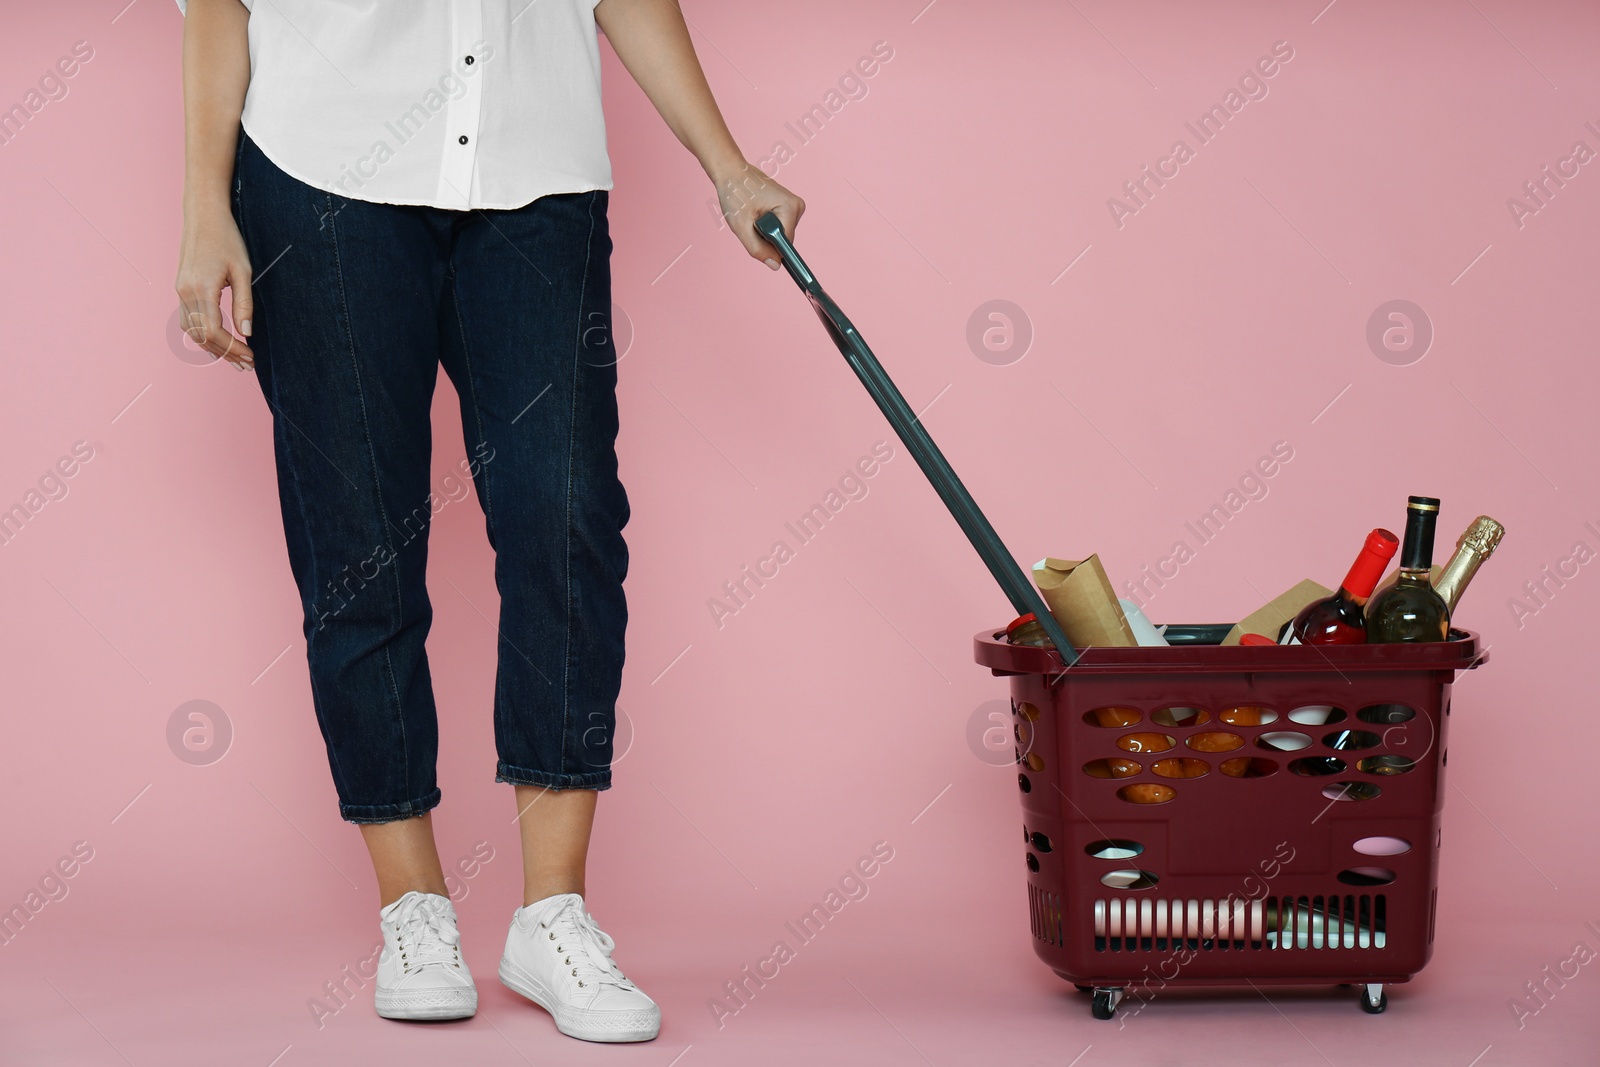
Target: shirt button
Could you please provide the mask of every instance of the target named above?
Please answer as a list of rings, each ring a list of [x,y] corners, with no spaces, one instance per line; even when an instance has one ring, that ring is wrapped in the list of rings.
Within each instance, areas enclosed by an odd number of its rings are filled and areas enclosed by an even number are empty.
[[[469,138],[465,135],[461,135],[459,138],[459,143],[463,145],[467,145]]]
[[[475,57],[472,55],[468,55],[464,57],[464,62],[468,65],[472,65],[475,61]]]

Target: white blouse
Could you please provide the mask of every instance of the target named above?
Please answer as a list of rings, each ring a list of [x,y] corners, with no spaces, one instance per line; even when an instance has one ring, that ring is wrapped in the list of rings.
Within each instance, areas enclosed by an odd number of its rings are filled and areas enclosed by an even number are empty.
[[[242,116],[243,128],[274,164],[298,180],[351,199],[458,209],[520,207],[545,194],[613,188],[601,103],[601,65],[593,9],[600,0],[239,0],[249,10],[248,35],[251,74]]]

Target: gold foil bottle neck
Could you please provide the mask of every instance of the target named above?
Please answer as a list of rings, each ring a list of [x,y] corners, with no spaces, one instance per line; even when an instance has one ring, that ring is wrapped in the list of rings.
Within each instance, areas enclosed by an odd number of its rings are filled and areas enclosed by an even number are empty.
[[[1479,568],[1492,554],[1503,536],[1504,526],[1489,516],[1479,516],[1458,539],[1456,552],[1439,574],[1433,586],[1444,600],[1453,616],[1463,593]]]
[[[1505,530],[1503,525],[1489,516],[1483,515],[1475,519],[1458,540],[1457,547],[1469,549],[1486,559],[1493,553],[1503,537]]]

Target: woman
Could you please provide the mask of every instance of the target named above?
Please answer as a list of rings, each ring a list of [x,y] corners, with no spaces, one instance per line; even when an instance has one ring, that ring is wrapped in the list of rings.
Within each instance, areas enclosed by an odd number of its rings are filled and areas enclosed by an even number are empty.
[[[612,186],[601,107],[597,24],[666,122],[715,183],[727,223],[750,255],[778,269],[775,251],[754,233],[754,218],[772,209],[791,235],[805,205],[744,160],[719,114],[674,0],[177,0],[186,13],[183,53],[187,153],[182,248],[176,285],[191,338],[241,370],[254,369],[273,417],[276,468],[289,562],[301,597],[313,698],[344,820],[359,824],[378,878],[383,939],[374,1004],[384,1018],[439,1019],[472,1016],[477,1002],[434,842],[436,717],[424,644],[432,615],[424,580],[430,502],[430,402],[440,363],[459,392],[470,474],[483,509],[502,603],[494,711],[498,780],[514,784],[523,851],[524,905],[514,913],[499,971],[501,981],[549,1011],[562,1033],[594,1041],[650,1040],[659,1032],[659,1008],[611,961],[612,942],[585,907],[585,859],[598,791],[610,786],[611,737],[623,658],[626,495],[616,473],[615,349],[611,337],[607,192]],[[222,325],[221,289],[231,289],[231,330]]]

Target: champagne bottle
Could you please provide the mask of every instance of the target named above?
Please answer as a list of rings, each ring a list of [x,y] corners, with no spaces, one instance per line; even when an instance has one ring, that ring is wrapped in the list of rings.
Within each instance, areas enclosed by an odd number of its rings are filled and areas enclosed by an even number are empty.
[[[1411,496],[1408,501],[1406,527],[1402,546],[1400,571],[1394,583],[1377,592],[1366,605],[1367,640],[1374,643],[1441,641],[1447,639],[1450,609],[1431,583],[1432,552],[1439,505],[1438,498]]]
[[[1361,551],[1335,595],[1310,603],[1297,614],[1284,640],[1285,644],[1344,644],[1365,643],[1368,639],[1363,610],[1385,566],[1397,550],[1398,540],[1392,532],[1379,528],[1370,532]]]
[[[1453,617],[1460,597],[1480,566],[1492,555],[1504,534],[1504,526],[1489,516],[1479,516],[1458,539],[1456,551],[1435,580],[1434,587],[1444,601]]]

